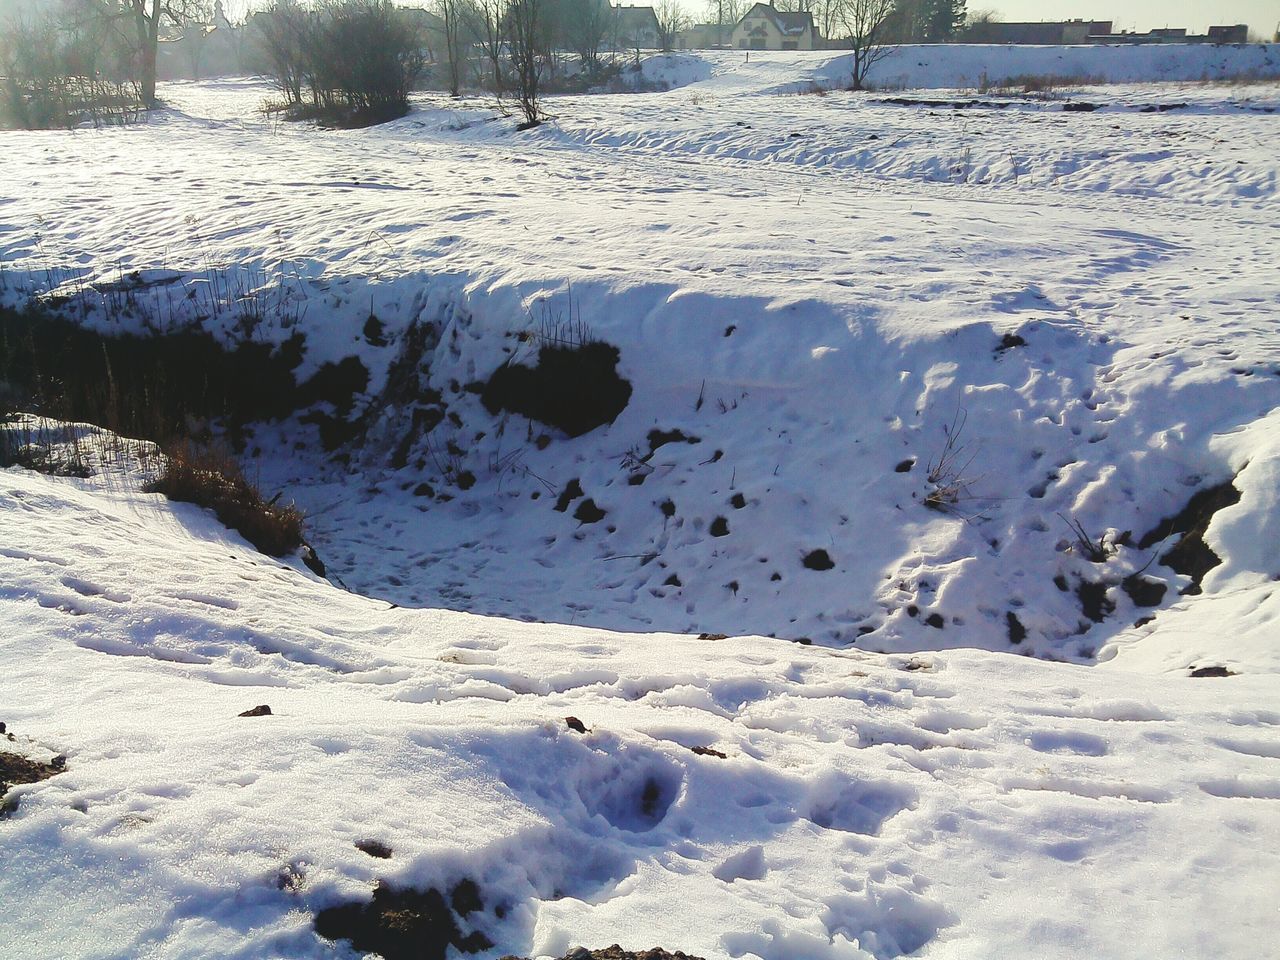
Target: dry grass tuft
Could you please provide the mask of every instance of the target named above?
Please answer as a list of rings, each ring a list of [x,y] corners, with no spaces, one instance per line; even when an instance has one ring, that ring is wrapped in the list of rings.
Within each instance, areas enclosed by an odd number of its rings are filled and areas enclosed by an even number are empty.
[[[260,551],[271,556],[283,556],[297,550],[303,543],[302,529],[303,515],[294,505],[278,505],[277,498],[265,501],[257,487],[246,479],[231,455],[214,450],[198,450],[187,444],[169,448],[158,478],[147,486],[148,492],[158,492],[175,501],[193,503],[213,510],[223,524],[239,532]]]

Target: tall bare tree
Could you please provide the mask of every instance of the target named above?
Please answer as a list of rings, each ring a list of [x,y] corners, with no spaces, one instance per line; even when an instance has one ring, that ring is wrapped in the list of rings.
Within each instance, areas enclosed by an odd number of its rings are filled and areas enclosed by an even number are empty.
[[[192,0],[183,11],[183,19],[181,25],[182,37],[181,42],[191,69],[192,79],[200,80],[200,71],[211,34],[211,23],[213,16],[213,5],[203,0]]]
[[[734,27],[741,19],[751,4],[744,0],[707,0],[703,11],[708,23],[717,24],[717,45],[721,46],[727,43]]]
[[[464,54],[462,48],[461,38],[465,17],[462,0],[436,0],[438,14],[443,22],[450,95],[455,97],[459,95]]]
[[[564,0],[564,39],[569,49],[578,55],[583,69],[590,78],[599,75],[603,63],[602,53],[613,31],[614,16],[608,4],[599,0]]]
[[[842,0],[838,21],[853,54],[852,88],[856,90],[863,90],[868,73],[873,66],[896,49],[887,42],[886,22],[895,7],[895,0]]]
[[[504,21],[508,37],[514,89],[519,109],[524,119],[521,128],[526,130],[543,122],[540,100],[541,85],[547,69],[547,51],[550,46],[547,35],[547,0],[506,0]]]
[[[182,24],[187,18],[187,0],[123,0],[118,13],[108,14],[112,17],[122,16],[131,24],[142,100],[147,107],[156,106],[157,57],[161,26],[166,19],[175,24]]]
[[[488,60],[492,91],[499,96],[505,91],[505,81],[503,67],[505,40],[504,34],[505,0],[473,0],[468,9],[472,21],[471,32],[484,52],[484,58]]]
[[[677,0],[660,0],[654,9],[657,24],[659,46],[662,52],[671,52],[674,48],[676,35],[689,25],[689,18],[684,12]]]

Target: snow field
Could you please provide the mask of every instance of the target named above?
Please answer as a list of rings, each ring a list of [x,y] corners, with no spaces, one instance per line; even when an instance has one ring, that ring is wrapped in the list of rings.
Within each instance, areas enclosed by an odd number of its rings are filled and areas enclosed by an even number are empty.
[[[836,55],[652,60],[645,70],[686,84],[668,93],[554,99],[555,123],[519,136],[484,103],[427,101],[399,123],[352,133],[272,126],[253,113],[266,88],[251,80],[170,86],[171,108],[146,127],[7,136],[0,164],[0,298],[79,293],[141,270],[134,315],[95,313],[85,321],[107,330],[200,321],[228,340],[238,336],[238,290],[277,306],[251,335],[271,343],[306,335],[302,375],[352,355],[370,369],[365,444],[335,460],[297,419],[256,428],[247,454],[265,489],[297,498],[335,583],[257,554],[202,511],[140,493],[137,472],[106,465],[86,481],[0,471],[0,714],[23,751],[68,755],[67,773],[14,791],[19,807],[0,824],[0,939],[9,957],[350,957],[311,931],[317,910],[366,898],[376,881],[443,889],[473,878],[486,906],[462,922],[495,942],[487,955],[559,956],[576,944],[676,948],[707,957],[1255,956],[1275,924],[1280,742],[1275,704],[1278,427],[1275,85],[1127,84],[1079,92],[1099,110],[1067,114],[1056,101],[956,109],[972,92],[926,93],[946,105],[894,105],[887,94],[791,94],[845,70]],[[504,362],[534,363],[542,334],[575,317],[617,350],[633,399],[614,423],[573,439],[486,408],[472,391]],[[1196,593],[1139,540],[1201,490],[1230,480],[1241,497],[1212,516],[1204,540],[1221,559]],[[1141,607],[1119,585],[1138,572],[1167,586],[1156,606]],[[967,59],[911,82],[969,87]],[[1084,557],[1068,520],[1108,546],[1104,563]],[[1114,607],[1095,623],[1079,602],[1090,584]],[[453,458],[477,480],[465,491],[449,480]],[[442,418],[430,434],[411,425],[424,407]],[[586,498],[606,513],[595,523],[573,517]],[[952,469],[930,478],[952,431]],[[369,839],[392,848],[385,861],[355,847]],[[815,549],[831,556],[830,571],[804,567]],[[554,510],[573,479],[584,495]],[[271,717],[236,716],[267,702]]]
[[[487,906],[469,921],[505,951],[554,956],[579,943],[669,944],[703,956],[797,957],[988,956],[999,944],[1035,943],[1038,956],[1172,954],[1189,943],[1221,955],[1246,956],[1270,925],[1280,744],[1269,676],[1204,680],[1091,670],[971,651],[892,657],[742,639],[642,636],[403,609],[337,591],[303,570],[264,559],[195,509],[132,492],[121,479],[55,480],[10,470],[3,477],[5,620],[9,728],[68,756],[68,772],[38,787],[18,788],[19,810],[5,824],[4,923],[10,956],[334,956],[309,930],[312,911],[364,895],[375,878],[422,887],[475,879]],[[370,838],[393,849],[385,862],[355,849]],[[235,716],[260,701],[273,707],[269,718]],[[563,717],[581,718],[586,734],[571,732]]]

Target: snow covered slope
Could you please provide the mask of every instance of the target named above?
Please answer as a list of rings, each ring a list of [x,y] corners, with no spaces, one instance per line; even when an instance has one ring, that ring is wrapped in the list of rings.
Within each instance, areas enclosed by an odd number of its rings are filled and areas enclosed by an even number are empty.
[[[1231,480],[1264,485],[1274,462],[1231,436],[1271,437],[1280,390],[1280,345],[1274,335],[1277,147],[1276,86],[1107,87],[1096,113],[1064,113],[1058,101],[958,109],[901,105],[870,95],[791,96],[771,93],[784,67],[801,72],[807,58],[730,68],[721,58],[707,79],[665,94],[551,100],[555,124],[521,135],[481,104],[425,107],[395,125],[349,133],[267,125],[251,113],[264,88],[247,83],[173,86],[174,109],[144,128],[8,136],[3,256],[10,301],[51,284],[72,295],[140,268],[155,282],[136,294],[162,328],[208,306],[210,288],[245,290],[267,309],[250,336],[279,343],[298,331],[307,339],[302,371],[355,354],[370,368],[368,439],[350,462],[331,463],[307,426],[262,430],[254,453],[266,482],[308,509],[314,543],[343,584],[396,602],[625,629],[763,634],[888,651],[980,645],[1092,661],[1142,618],[1180,615],[1179,581],[1140,540],[1202,489]],[[531,363],[548,328],[574,319],[617,349],[633,398],[615,423],[573,440],[506,414],[495,418],[468,389],[508,360]],[[1168,586],[1154,608],[1138,607],[1120,585],[1144,566]],[[1196,655],[1273,667],[1264,645],[1224,647],[1212,633]],[[412,348],[423,371],[407,395],[383,396],[387,370]],[[1280,561],[1266,550],[1232,574],[1241,590],[1265,590]],[[1081,556],[1073,523],[1092,540],[1121,538],[1105,565]],[[1236,525],[1257,526],[1272,508],[1264,495],[1233,506]],[[233,339],[241,328],[239,298],[203,322]],[[1104,623],[1082,605],[1081,591],[1103,589]],[[593,524],[574,516],[586,499],[605,515]],[[804,566],[821,549],[835,566],[826,572]],[[584,496],[553,510],[575,480]],[[363,334],[371,310],[382,333]]]
[[[1206,679],[1093,669],[974,651],[891,657],[749,639],[626,634],[398,608],[342,592],[298,567],[266,560],[195,509],[136,492],[125,475],[62,481],[14,469],[0,474],[0,603],[3,714],[18,750],[67,756],[67,773],[16,792],[18,809],[0,823],[0,937],[6,957],[351,957],[312,932],[315,911],[368,897],[374,882],[447,890],[470,878],[484,903],[461,923],[495,943],[485,954],[560,955],[573,945],[669,946],[707,957],[1043,957],[1255,956],[1275,924],[1280,738],[1273,674]],[[236,716],[264,702],[271,716]]]

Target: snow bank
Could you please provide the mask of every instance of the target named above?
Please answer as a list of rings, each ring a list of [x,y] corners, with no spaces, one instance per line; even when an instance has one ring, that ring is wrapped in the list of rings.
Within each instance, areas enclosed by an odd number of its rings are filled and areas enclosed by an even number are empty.
[[[1277,165],[1271,88],[1188,87],[1189,111],[1140,112],[1171,94],[1162,88],[1113,87],[1097,113],[1063,113],[1058,104],[978,111],[899,106],[868,95],[757,96],[766,77],[743,72],[663,94],[562,98],[556,124],[520,135],[482,104],[433,105],[377,130],[337,132],[269,125],[234,111],[253,97],[249,84],[182,85],[168,91],[176,108],[145,128],[8,137],[7,181],[31,185],[7,203],[2,253],[10,302],[53,281],[64,295],[165,265],[164,283],[145,284],[134,297],[167,324],[209,301],[209,289],[249,289],[270,307],[251,335],[269,343],[305,336],[301,376],[353,355],[370,370],[368,442],[349,462],[327,459],[310,424],[264,427],[247,451],[271,492],[286,491],[308,510],[311,536],[333,574],[356,590],[405,604],[643,631],[772,634],[785,639],[903,651],[974,646],[1091,661],[1141,619],[1176,609],[1188,582],[1133,545],[1201,488],[1231,479],[1246,459],[1225,438],[1270,436],[1264,417],[1280,403],[1280,356],[1266,332],[1280,289],[1272,267]],[[575,318],[617,350],[632,399],[612,424],[571,440],[521,417],[491,414],[473,392],[504,362],[533,363],[547,330]],[[1250,438],[1246,527],[1264,510],[1271,447]],[[1232,535],[1222,578],[1275,576],[1271,558]],[[1197,655],[1268,669],[1270,654],[1213,631]],[[389,369],[417,341],[409,396],[383,397]],[[240,300],[228,298],[201,322],[229,340],[241,329]],[[1122,585],[1144,567],[1166,588],[1154,607],[1140,605]],[[1073,523],[1111,552],[1105,564],[1086,557]],[[142,319],[98,314],[87,320],[112,330]],[[574,480],[585,493],[561,512],[553,508]],[[833,569],[807,569],[804,557],[825,550]],[[930,478],[958,428],[950,467]],[[696,439],[655,446],[651,432]],[[365,335],[371,310],[382,333]]]
[[[1017,45],[948,44],[899,46],[871,67],[866,83],[878,89],[974,89],[1014,79],[1040,77],[1087,84],[1272,79],[1280,75],[1280,48],[1273,44],[1212,45],[1205,44],[1021,46]],[[749,87],[775,93],[798,92],[813,83],[838,89],[849,84],[852,73],[852,54],[835,51],[788,52],[746,51],[723,52],[703,51],[697,55],[713,66],[715,75],[702,85]],[[702,79],[689,69],[689,55],[669,58],[653,58],[646,62],[645,77],[679,87]]]
[[[1274,758],[1280,754],[1272,677],[1166,678],[966,652],[907,657],[805,648],[767,640],[626,634],[398,608],[343,592],[301,569],[262,558],[200,511],[137,492],[128,473],[60,481],[15,469],[0,473],[0,599],[3,714],[19,748],[66,754],[67,772],[14,792],[18,808],[1,822],[0,933],[8,957],[347,957],[312,931],[313,915],[335,904],[366,901],[375,883],[447,890],[474,880],[482,905],[458,921],[494,943],[480,955],[559,956],[575,945],[665,946],[709,957],[989,957],[994,943],[1033,944],[1037,957],[1140,957],[1177,952],[1189,941],[1219,957],[1250,957],[1269,929],[1270,893],[1277,881]],[[270,716],[237,716],[265,702]]]

